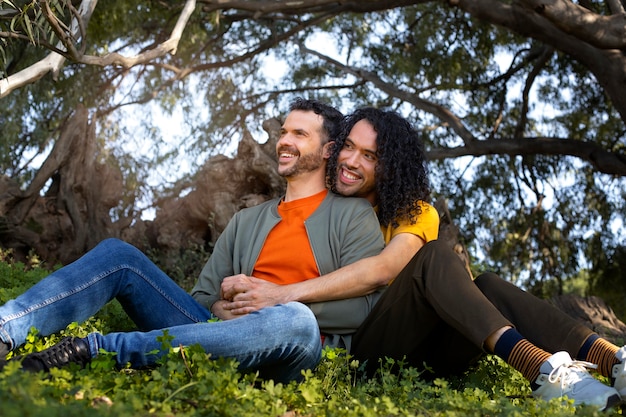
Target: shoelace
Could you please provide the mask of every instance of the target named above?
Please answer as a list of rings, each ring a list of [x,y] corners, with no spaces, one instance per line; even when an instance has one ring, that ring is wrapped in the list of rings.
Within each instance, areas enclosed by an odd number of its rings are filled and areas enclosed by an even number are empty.
[[[551,371],[548,377],[549,383],[555,383],[560,379],[560,387],[562,392],[565,386],[570,384],[570,382],[575,382],[574,375],[579,379],[590,377],[590,376],[586,368],[596,369],[599,365],[588,362],[575,360],[560,365]],[[580,376],[582,372],[584,376]]]
[[[71,338],[64,338],[57,344],[43,351],[33,354],[33,358],[40,360],[46,368],[55,367],[61,367],[71,362],[75,362],[83,366],[90,360],[86,352],[81,352]]]

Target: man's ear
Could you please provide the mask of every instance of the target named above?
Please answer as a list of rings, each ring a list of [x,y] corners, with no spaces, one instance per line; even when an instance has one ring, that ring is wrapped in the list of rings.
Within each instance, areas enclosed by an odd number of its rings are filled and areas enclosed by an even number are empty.
[[[335,143],[334,141],[330,141],[324,145],[323,150],[323,156],[325,159],[329,159],[332,154],[334,149]]]

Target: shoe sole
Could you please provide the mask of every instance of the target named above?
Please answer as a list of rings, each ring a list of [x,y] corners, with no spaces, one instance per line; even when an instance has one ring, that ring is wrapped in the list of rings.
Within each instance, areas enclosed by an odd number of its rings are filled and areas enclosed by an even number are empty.
[[[607,400],[606,406],[600,411],[605,411],[609,409],[622,403],[622,399],[621,398],[618,394],[613,394],[615,395],[610,396]]]

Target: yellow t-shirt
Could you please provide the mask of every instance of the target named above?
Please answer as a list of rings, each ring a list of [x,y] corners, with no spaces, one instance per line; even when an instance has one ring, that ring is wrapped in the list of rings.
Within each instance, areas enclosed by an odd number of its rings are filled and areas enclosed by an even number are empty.
[[[400,221],[398,227],[394,228],[391,224],[385,227],[381,225],[381,229],[384,238],[385,244],[388,244],[392,238],[401,233],[411,233],[421,238],[426,242],[437,239],[439,228],[439,215],[436,209],[431,205],[425,202],[420,202],[421,209],[421,213],[418,215],[415,224],[410,224],[407,219]]]

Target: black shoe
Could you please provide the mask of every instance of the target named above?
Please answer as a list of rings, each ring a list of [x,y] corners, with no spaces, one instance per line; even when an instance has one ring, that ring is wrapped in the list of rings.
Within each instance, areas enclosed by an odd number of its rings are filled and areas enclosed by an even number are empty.
[[[80,338],[66,337],[56,344],[42,351],[25,355],[22,360],[22,369],[27,371],[36,372],[40,371],[49,372],[51,368],[59,368],[67,365],[71,363],[76,363],[84,368],[91,360],[91,356],[89,348],[85,340]],[[22,358],[16,358],[17,361]]]
[[[0,360],[4,360],[10,351],[9,346],[8,344],[1,341],[0,342]]]

